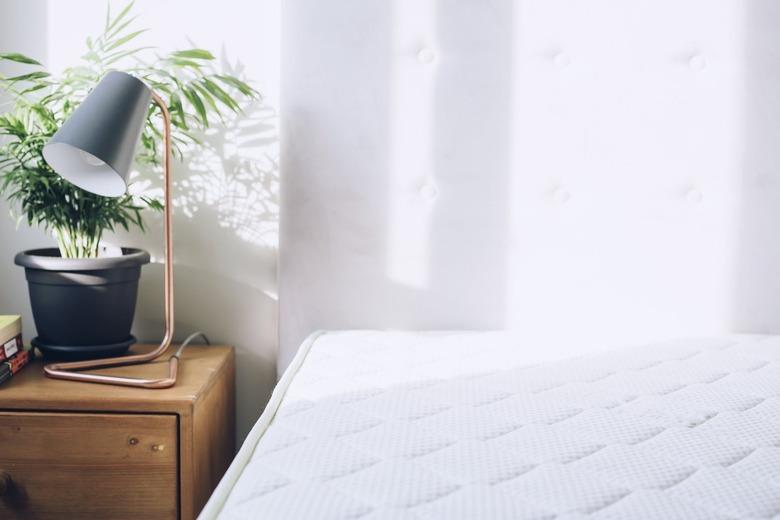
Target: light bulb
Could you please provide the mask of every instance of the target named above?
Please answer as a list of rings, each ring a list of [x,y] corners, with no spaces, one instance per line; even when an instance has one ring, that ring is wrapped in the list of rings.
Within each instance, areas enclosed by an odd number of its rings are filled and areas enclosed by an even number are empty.
[[[83,161],[88,165],[97,167],[105,165],[105,162],[91,154],[82,150],[78,150]]]

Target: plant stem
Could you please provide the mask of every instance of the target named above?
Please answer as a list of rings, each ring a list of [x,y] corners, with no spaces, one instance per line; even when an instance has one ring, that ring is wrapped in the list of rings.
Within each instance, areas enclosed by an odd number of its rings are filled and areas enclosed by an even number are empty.
[[[61,257],[66,258],[96,258],[98,255],[101,232],[92,230],[85,230],[78,227],[54,227],[53,233],[57,242]]]

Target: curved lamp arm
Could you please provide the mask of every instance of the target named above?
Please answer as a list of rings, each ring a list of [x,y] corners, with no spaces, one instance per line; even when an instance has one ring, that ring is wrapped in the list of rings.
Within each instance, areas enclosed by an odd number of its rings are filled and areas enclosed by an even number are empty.
[[[59,379],[116,385],[159,389],[171,387],[175,384],[178,370],[179,352],[175,353],[169,360],[169,376],[161,379],[146,379],[82,373],[80,371],[92,369],[139,364],[151,361],[161,356],[170,346],[173,338],[174,326],[172,219],[172,182],[171,119],[166,103],[156,92],[152,91],[151,96],[153,101],[159,108],[162,114],[164,126],[163,130],[164,154],[163,160],[164,196],[164,305],[165,333],[162,341],[158,347],[148,353],[124,356],[115,358],[47,364],[43,369],[48,377]]]

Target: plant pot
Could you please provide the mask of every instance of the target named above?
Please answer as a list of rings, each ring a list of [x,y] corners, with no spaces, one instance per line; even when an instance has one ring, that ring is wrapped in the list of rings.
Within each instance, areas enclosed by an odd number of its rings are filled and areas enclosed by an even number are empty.
[[[135,310],[141,267],[151,261],[147,251],[136,249],[123,249],[123,256],[88,259],[70,259],[61,257],[58,249],[47,248],[26,251],[16,254],[15,263],[25,268],[32,311],[38,335],[32,342],[45,356],[72,359],[85,359],[123,354],[135,340],[130,333]]]

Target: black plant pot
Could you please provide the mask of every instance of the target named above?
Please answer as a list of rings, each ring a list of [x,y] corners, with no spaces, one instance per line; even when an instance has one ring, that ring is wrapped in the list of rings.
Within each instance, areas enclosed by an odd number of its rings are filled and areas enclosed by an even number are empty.
[[[135,340],[130,333],[135,310],[141,267],[151,259],[146,251],[135,249],[123,249],[123,256],[89,259],[69,259],[61,257],[57,248],[27,250],[16,255],[15,263],[25,268],[32,310],[38,336],[31,342],[47,357],[70,359],[85,359],[112,356],[124,353]]]

